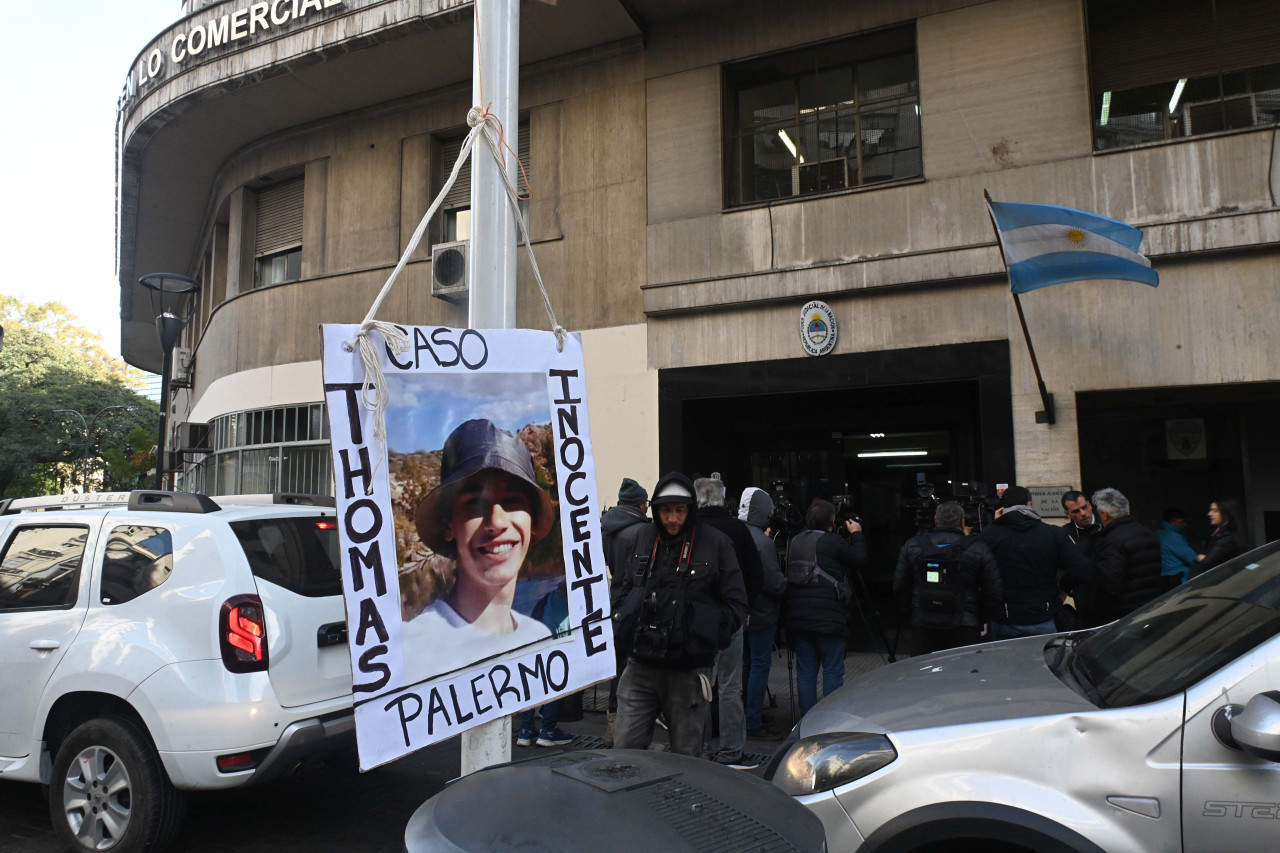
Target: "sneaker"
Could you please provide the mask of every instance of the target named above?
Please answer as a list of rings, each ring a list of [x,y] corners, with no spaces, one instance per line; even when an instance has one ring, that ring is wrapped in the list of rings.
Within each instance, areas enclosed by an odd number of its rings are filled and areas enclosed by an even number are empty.
[[[574,736],[563,731],[558,728],[548,730],[544,728],[539,734],[536,740],[537,747],[554,747],[567,745],[573,741]]]
[[[759,766],[759,762],[741,754],[733,756],[721,753],[715,756],[713,760],[717,763],[732,769],[741,770],[748,770],[755,769]]]
[[[534,733],[532,729],[521,729],[518,733],[516,741],[516,745],[519,747],[527,747],[532,746],[535,738]]]

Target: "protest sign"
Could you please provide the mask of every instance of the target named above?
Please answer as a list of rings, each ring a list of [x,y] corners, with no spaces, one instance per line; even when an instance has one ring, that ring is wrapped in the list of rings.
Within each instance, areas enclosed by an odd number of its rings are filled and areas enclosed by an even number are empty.
[[[576,691],[613,676],[615,663],[586,400],[585,376],[580,341],[572,336],[558,352],[554,334],[536,331],[401,327],[411,341],[408,351],[397,354],[379,342],[378,353],[387,393],[385,443],[375,439],[374,413],[361,396],[366,371],[357,351],[348,351],[358,326],[322,326],[324,383],[330,425],[361,769],[368,769],[473,727]]]

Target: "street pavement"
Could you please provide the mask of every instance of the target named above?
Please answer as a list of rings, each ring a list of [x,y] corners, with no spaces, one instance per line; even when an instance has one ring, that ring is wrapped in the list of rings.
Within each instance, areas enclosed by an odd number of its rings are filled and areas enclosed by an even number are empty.
[[[228,791],[191,793],[188,797],[188,813],[184,828],[172,849],[186,853],[269,853],[298,853],[318,851],[337,853],[403,850],[403,830],[413,812],[460,773],[459,742],[455,739],[425,749],[364,774],[356,772],[353,760],[317,766],[291,778],[258,787]],[[0,781],[0,850],[4,853],[57,853],[62,850],[54,836],[44,791],[40,786]],[[566,749],[600,749],[607,719],[603,712],[607,689],[603,686],[587,692],[582,720],[561,725],[576,737]],[[776,655],[770,679],[770,692],[776,706],[766,709],[766,720],[777,730],[786,731],[791,726],[791,681],[785,655]],[[846,658],[847,678],[884,664],[879,654],[852,651]],[[778,746],[778,740],[749,740],[745,751],[761,761],[760,775],[765,761]],[[512,747],[513,761],[548,753],[548,749]],[[665,733],[658,728],[655,741],[665,743]]]

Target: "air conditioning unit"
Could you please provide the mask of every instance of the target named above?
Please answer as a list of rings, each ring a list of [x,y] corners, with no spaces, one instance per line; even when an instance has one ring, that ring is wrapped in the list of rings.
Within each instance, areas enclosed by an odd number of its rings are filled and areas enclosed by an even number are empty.
[[[210,437],[210,426],[203,423],[183,422],[178,424],[177,435],[178,453],[182,454],[211,452]]]
[[[185,347],[175,347],[172,353],[171,374],[170,383],[173,388],[192,388],[195,365],[194,354],[191,348]]]
[[[432,296],[456,303],[466,300],[468,294],[469,240],[434,244],[432,248]]]

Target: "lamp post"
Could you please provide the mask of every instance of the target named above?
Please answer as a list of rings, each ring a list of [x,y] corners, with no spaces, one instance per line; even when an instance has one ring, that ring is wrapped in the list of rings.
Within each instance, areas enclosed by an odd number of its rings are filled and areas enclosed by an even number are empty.
[[[171,368],[172,352],[183,329],[191,318],[199,285],[194,279],[174,273],[153,273],[140,278],[138,283],[149,289],[158,337],[163,351],[161,401],[161,408],[156,456],[156,489],[164,489],[164,463],[169,403],[168,399]]]
[[[82,471],[82,490],[84,494],[89,494],[89,461],[92,430],[98,418],[107,411],[122,409],[131,412],[137,407],[122,405],[110,405],[100,409],[90,420],[86,421],[85,416],[77,410],[71,409],[63,409],[55,410],[54,414],[69,413],[79,417],[85,430],[85,438]]]

